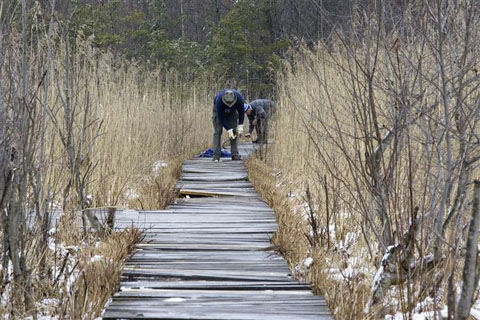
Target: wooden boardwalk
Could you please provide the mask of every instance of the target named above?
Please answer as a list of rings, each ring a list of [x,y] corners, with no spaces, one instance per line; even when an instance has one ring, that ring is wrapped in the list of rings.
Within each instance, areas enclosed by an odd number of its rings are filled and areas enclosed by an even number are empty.
[[[277,228],[274,213],[262,200],[248,180],[246,167],[242,161],[225,160],[216,164],[209,159],[195,158],[184,163],[182,175],[178,185],[181,195],[186,197],[162,211],[135,211],[127,210],[119,213],[116,218],[116,228],[124,228],[133,224],[145,231],[145,240],[126,263],[121,278],[120,291],[115,294],[104,311],[103,319],[214,319],[251,320],[255,319],[276,320],[319,320],[332,318],[323,298],[313,295],[308,284],[292,280],[289,269],[284,259],[273,251],[270,238]],[[251,146],[244,145],[241,149],[244,156],[251,152]]]

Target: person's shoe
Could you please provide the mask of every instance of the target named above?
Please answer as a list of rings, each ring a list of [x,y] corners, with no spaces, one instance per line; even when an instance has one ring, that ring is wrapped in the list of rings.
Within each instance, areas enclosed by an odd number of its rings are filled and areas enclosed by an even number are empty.
[[[218,157],[213,157],[212,161],[213,159],[213,162],[220,162],[220,158]]]
[[[258,139],[254,139],[256,140],[252,140],[252,143],[256,144],[260,143],[258,141]]]
[[[233,157],[232,155],[232,160],[235,161],[242,160],[241,156],[239,155],[234,155]]]

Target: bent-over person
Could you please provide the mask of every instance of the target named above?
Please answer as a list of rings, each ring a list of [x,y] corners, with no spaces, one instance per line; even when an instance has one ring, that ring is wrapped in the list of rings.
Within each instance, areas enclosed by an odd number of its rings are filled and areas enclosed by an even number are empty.
[[[257,135],[257,139],[252,141],[254,143],[266,143],[268,138],[268,125],[274,111],[275,104],[272,100],[266,99],[257,99],[244,106],[245,113],[247,114],[249,121],[249,131],[245,136],[249,138],[255,127]]]
[[[231,144],[232,160],[241,160],[241,156],[239,155],[237,143],[237,137],[243,134],[244,112],[244,106],[245,102],[243,97],[236,89],[224,89],[219,92],[214,99],[213,114],[212,118],[213,122],[214,130],[213,142],[214,146],[214,152],[213,161],[219,161],[221,154],[221,139],[222,129],[226,128]]]

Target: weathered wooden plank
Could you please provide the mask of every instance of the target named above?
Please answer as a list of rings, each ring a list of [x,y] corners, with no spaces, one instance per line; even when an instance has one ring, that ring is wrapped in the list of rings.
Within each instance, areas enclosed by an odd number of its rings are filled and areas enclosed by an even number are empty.
[[[254,275],[233,274],[223,274],[208,272],[203,272],[199,271],[190,273],[184,272],[177,272],[173,271],[169,272],[164,271],[162,272],[158,272],[154,270],[142,269],[138,269],[132,270],[124,269],[122,273],[122,278],[133,279],[179,279],[202,280],[231,280],[254,281],[286,281],[292,278],[285,276]]]
[[[274,215],[273,211],[260,207],[256,207],[240,209],[238,206],[230,206],[226,207],[207,208],[209,207],[195,209],[191,207],[175,207],[169,208],[162,212],[153,212],[147,211],[132,215],[132,216],[137,217],[144,217],[149,215],[156,216],[165,216],[171,214],[179,214],[184,213],[192,215],[199,214],[221,214],[234,215],[238,214],[243,215],[250,214],[254,214],[258,215],[267,214],[271,216]],[[122,218],[122,214],[118,215],[118,219]],[[128,217],[130,215],[123,215]]]
[[[254,251],[246,251],[241,253],[235,252],[226,252],[222,251],[214,252],[202,252],[183,250],[185,251],[180,252],[173,250],[162,250],[161,254],[143,250],[138,250],[131,256],[131,260],[139,259],[141,257],[145,257],[163,260],[183,259],[190,258],[198,261],[203,260],[211,261],[215,260],[220,261],[227,261],[231,260],[236,261],[243,261],[250,260],[262,262],[263,261],[275,260],[284,261],[282,257],[272,252]]]
[[[253,184],[249,181],[241,181],[243,180],[237,181],[215,182],[194,182],[196,181],[188,182],[180,180],[178,181],[177,181],[176,185],[193,185],[195,186],[208,188],[209,187],[217,187],[215,186],[223,187],[242,188],[246,187],[249,188],[253,188]]]
[[[233,196],[252,197],[256,197],[259,195],[253,190],[248,190],[243,189],[240,191],[236,191],[231,189],[225,188],[216,188],[204,189],[200,188],[198,189],[192,188],[180,188],[180,195],[207,196],[211,197],[216,196]]]
[[[200,207],[214,205],[218,205],[223,204],[227,206],[237,204],[243,204],[245,201],[245,199],[236,197],[215,198],[202,197],[202,198],[178,199],[177,199],[176,203],[171,206],[193,205],[197,205]],[[268,206],[260,197],[256,199],[251,201],[255,206],[259,206],[268,207]]]
[[[266,242],[270,243],[270,238],[269,234],[262,233],[258,234],[249,234],[248,237],[243,233],[216,233],[212,234],[208,233],[204,234],[198,233],[188,233],[190,234],[180,233],[176,234],[173,240],[171,234],[148,234],[145,236],[149,237],[147,242],[149,243],[157,241],[161,241],[164,243],[171,241],[203,241],[207,240],[218,241],[244,241],[255,242],[259,241],[263,242],[268,241]]]
[[[211,174],[211,175],[200,174],[196,175],[192,174],[185,174],[181,176],[181,180],[186,181],[205,181],[209,182],[220,181],[229,181],[246,180],[247,178],[247,174],[236,174],[228,176],[218,175]]]
[[[294,282],[258,282],[236,281],[174,281],[176,282],[168,281],[124,281],[120,283],[120,287],[134,289],[144,288],[157,289],[173,289],[178,290],[195,289],[197,290],[201,289],[206,290],[232,290],[251,291],[256,292],[260,290],[278,290],[288,291],[299,290],[301,289],[310,291],[311,287],[308,283]]]
[[[226,309],[226,312],[213,312],[211,313],[205,310],[195,310],[188,312],[168,311],[169,309],[158,311],[149,312],[143,311],[121,310],[123,311],[111,311],[107,310],[103,316],[103,319],[152,319],[185,320],[190,319],[205,320],[210,320],[214,319],[219,320],[290,320],[294,319],[297,320],[332,320],[331,316],[325,315],[299,315],[292,318],[292,315],[286,314],[269,314],[247,313],[235,314]]]
[[[188,263],[179,263],[158,261],[160,262],[141,262],[137,263],[131,262],[126,263],[126,266],[130,268],[139,268],[161,270],[158,268],[166,268],[169,270],[173,269],[177,271],[189,271],[193,268],[198,271],[213,271],[226,269],[222,266],[220,261],[211,263],[207,262],[199,263],[194,262]],[[229,267],[228,271],[235,271],[235,273],[242,272],[246,274],[250,274],[250,272],[264,272],[267,268],[269,272],[285,274],[290,274],[287,266],[273,264],[235,263],[226,263],[225,265]]]
[[[132,309],[146,311],[156,311],[171,308],[177,311],[190,312],[195,311],[199,312],[207,310],[210,313],[223,312],[227,309],[238,314],[255,312],[259,315],[264,314],[272,314],[305,315],[309,315],[317,313],[322,313],[323,306],[318,304],[304,303],[301,301],[292,301],[292,303],[285,302],[273,303],[269,301],[260,301],[257,303],[246,303],[242,301],[224,302],[220,301],[212,302],[200,300],[197,304],[189,301],[177,302],[174,301],[170,302],[163,302],[147,301],[141,304],[137,301],[119,302],[113,300],[111,308],[114,310],[130,310]],[[291,311],[294,306],[295,311]]]
[[[228,243],[222,244],[217,242],[211,243],[187,243],[183,242],[181,243],[175,242],[161,245],[139,246],[140,249],[147,250],[184,250],[209,251],[213,250],[222,251],[256,251],[264,249],[271,249],[272,245],[267,243],[263,244],[259,244],[255,245],[250,243],[240,243],[236,244]]]
[[[233,290],[201,290],[197,289],[185,290],[160,290],[145,288],[147,289],[129,290],[117,292],[114,296],[115,298],[122,297],[136,297],[138,296],[152,298],[167,298],[172,297],[195,298],[206,298],[225,297],[244,298],[248,297],[263,298],[277,298],[282,299],[286,297],[293,299],[294,297],[301,298],[320,299],[322,297],[314,296],[310,290],[297,290],[293,291],[287,290],[279,290],[275,291],[263,290],[259,291],[255,290],[250,291],[246,290],[239,291]]]
[[[163,217],[156,216],[152,216],[148,217],[145,221],[153,222],[165,224],[172,224],[185,225],[185,223],[193,224],[200,223],[227,223],[231,222],[234,223],[245,224],[246,227],[250,227],[254,223],[259,224],[266,223],[271,224],[275,224],[275,217],[270,215],[261,216],[247,215],[232,215],[232,218],[230,220],[228,215],[209,215],[202,219],[203,215],[180,215],[171,215]]]
[[[199,234],[225,234],[231,232],[236,233],[240,233],[248,235],[253,234],[262,234],[273,233],[272,229],[262,228],[251,228],[249,229],[245,228],[241,228],[221,229],[221,230],[213,228],[209,229],[195,229],[175,228],[165,229],[153,227],[151,226],[153,225],[141,224],[140,223],[135,225],[137,227],[144,233],[156,233],[173,234],[189,232],[195,232]],[[122,230],[131,227],[130,223],[125,225],[116,226],[115,230]]]

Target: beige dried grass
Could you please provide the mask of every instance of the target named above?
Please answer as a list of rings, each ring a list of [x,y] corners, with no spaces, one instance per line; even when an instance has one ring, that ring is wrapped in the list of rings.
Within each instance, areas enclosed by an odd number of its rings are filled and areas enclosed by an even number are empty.
[[[364,281],[336,281],[331,278],[328,271],[332,267],[344,264],[342,253],[333,251],[320,246],[312,249],[305,235],[309,233],[309,228],[308,224],[298,211],[298,206],[302,205],[301,200],[291,196],[299,190],[299,181],[291,181],[279,169],[273,170],[270,165],[255,157],[246,161],[250,179],[265,201],[274,209],[279,227],[272,240],[276,248],[286,259],[294,276],[298,279],[307,281],[311,283],[315,293],[324,296],[330,309],[335,311],[335,319],[362,319],[364,306],[369,297],[370,285]],[[312,258],[312,264],[307,268],[303,267],[307,257]]]
[[[277,213],[280,224],[279,232],[275,238],[281,252],[286,253],[292,269],[302,265],[307,256],[314,259],[305,276],[324,295],[331,309],[336,311],[336,319],[361,319],[370,317],[362,312],[368,298],[372,279],[379,264],[382,253],[370,227],[365,223],[365,212],[374,210],[371,202],[359,203],[358,198],[369,194],[368,185],[349,171],[349,165],[359,168],[365,165],[365,147],[360,141],[364,138],[353,120],[352,106],[356,103],[353,88],[359,89],[364,84],[361,77],[355,81],[349,77],[349,55],[334,45],[327,50],[321,47],[316,50],[301,50],[291,64],[286,64],[278,77],[277,111],[274,126],[275,143],[268,152],[266,164],[255,160],[250,161],[249,165],[255,185]],[[356,234],[355,242],[350,246],[357,257],[347,257],[336,246],[311,248],[308,241],[298,241],[310,231],[303,217],[291,202],[285,205],[287,198],[303,197],[307,188],[311,191],[315,215],[323,233],[327,227],[325,206],[330,208],[330,225],[335,227],[331,242],[339,244]],[[442,167],[441,160],[433,159],[429,165],[426,160],[422,122],[410,127],[412,167],[414,179],[412,187],[412,203],[421,207],[431,201],[425,191],[429,179],[436,178],[431,168]],[[409,211],[408,158],[405,150],[398,155],[398,166],[395,172],[395,181],[393,199],[388,209],[394,224],[395,239],[400,239],[409,222]],[[385,93],[389,90],[385,84],[388,75],[386,53],[381,50],[375,81],[375,98],[382,137],[391,125],[394,100]],[[409,293],[414,305],[422,301],[429,294],[420,287],[431,288],[434,276],[430,274],[419,276],[410,282],[411,289]],[[401,309],[406,310],[406,283],[396,286],[391,299],[385,299],[385,311],[397,312]],[[349,265],[348,258],[360,258],[362,270],[356,277],[333,278],[330,269],[340,272]],[[416,253],[416,258],[425,253],[425,238],[432,229],[431,216],[427,215],[417,239],[421,245]],[[434,105],[439,95],[426,83],[426,93],[418,108]],[[433,77],[437,70],[433,56],[425,54],[423,58],[425,77]],[[452,245],[460,234],[447,230],[446,238]],[[323,183],[326,178],[329,197],[327,205]],[[451,147],[455,157],[458,153],[458,141]],[[385,164],[393,160],[388,150],[385,154]],[[455,282],[460,281],[459,270],[462,266],[457,266]],[[472,173],[472,177],[478,176],[478,165]],[[465,225],[464,217],[460,217],[458,225]],[[446,288],[446,276],[439,285]],[[320,158],[319,153],[329,155],[328,159]],[[349,54],[361,56],[361,51]],[[439,146],[440,154],[446,146]],[[379,224],[374,216],[374,224]],[[446,300],[446,290],[442,302]],[[415,51],[414,44],[410,50]]]
[[[59,95],[66,96],[66,82],[70,85],[71,102],[75,109],[74,133],[76,143],[82,142],[82,155],[78,164],[82,175],[94,168],[92,174],[87,176],[86,192],[91,200],[90,206],[95,208],[132,206],[153,209],[162,209],[171,202],[175,195],[175,186],[182,160],[205,148],[211,141],[211,132],[204,127],[211,128],[211,108],[216,85],[207,74],[189,78],[170,70],[152,70],[134,62],[128,62],[95,48],[79,34],[75,52],[67,65],[65,46],[59,38],[52,53],[50,66],[45,64],[45,40],[39,40],[38,54],[29,60],[32,83],[37,83],[45,71],[50,84],[47,90],[38,90],[38,100],[47,102],[49,114],[46,121],[45,148],[46,161],[41,165],[44,189],[51,192],[49,201],[65,211],[59,217],[57,226],[50,234],[50,249],[41,247],[41,227],[37,224],[27,236],[27,263],[31,277],[33,310],[25,310],[23,297],[8,297],[10,303],[0,306],[0,315],[21,318],[34,314],[43,314],[72,319],[93,319],[97,317],[108,297],[116,290],[123,261],[142,237],[136,229],[110,233],[82,232],[82,217],[78,196],[72,189],[63,200],[63,194],[69,180],[66,153],[58,133],[63,133],[64,110]],[[157,161],[168,162],[169,166],[155,173],[152,167]],[[139,194],[138,199],[131,199],[128,193],[133,189]],[[50,305],[41,305],[44,299],[57,299]],[[89,124],[85,129],[82,124],[84,117]],[[66,67],[70,72],[70,78],[67,82]],[[97,262],[94,256],[102,256]],[[46,274],[40,279],[37,274]]]
[[[63,309],[61,313],[65,315],[67,319],[94,319],[100,315],[105,304],[114,292],[118,290],[118,286],[121,272],[125,259],[133,252],[137,243],[141,242],[142,238],[141,232],[133,227],[119,232],[113,233],[102,241],[98,243],[94,241],[84,247],[84,249],[78,253],[78,266],[79,274],[77,279],[70,289],[68,295],[68,303],[62,304]]]

